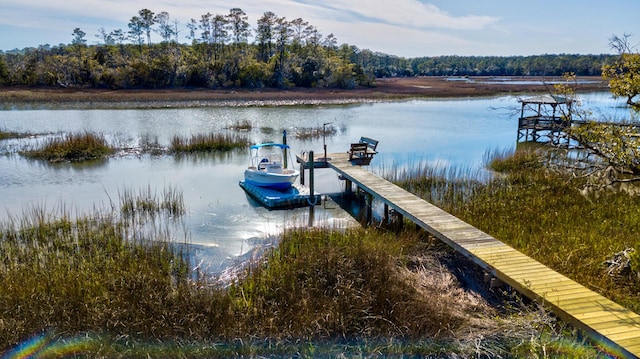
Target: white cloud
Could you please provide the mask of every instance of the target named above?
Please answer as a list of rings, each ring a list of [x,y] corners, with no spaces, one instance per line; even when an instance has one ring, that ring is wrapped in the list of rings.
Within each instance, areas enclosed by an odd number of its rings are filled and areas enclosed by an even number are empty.
[[[382,52],[393,55],[413,57],[446,53],[450,53],[450,48],[467,47],[471,44],[465,39],[440,31],[429,31],[406,27],[402,27],[390,24],[379,24],[368,22],[361,22],[348,24],[337,22],[330,25],[335,34],[343,34],[338,37],[339,42],[345,42],[363,49]]]
[[[352,10],[365,17],[401,26],[409,26],[421,28],[433,28],[467,30],[480,29],[485,27],[498,21],[498,18],[486,16],[467,15],[459,17],[453,16],[435,6],[430,4],[426,4],[416,0],[401,0],[397,1],[375,0],[365,0],[357,7]],[[328,3],[335,3],[336,8],[348,9],[351,3],[343,0],[333,0]]]
[[[398,0],[394,1],[380,0],[366,0],[358,2],[355,7],[353,1],[343,0],[328,0],[321,2],[312,2],[308,0],[293,1],[298,5],[304,4],[313,10],[313,14],[316,18],[320,15],[323,19],[339,19],[391,24],[408,27],[468,30],[475,30],[484,28],[499,21],[499,17],[481,16],[477,15],[453,16],[433,5],[414,0]]]
[[[71,41],[73,28],[79,27],[86,32],[88,42],[96,42],[94,36],[100,28],[110,31],[117,29],[127,30],[128,21],[145,7],[157,13],[165,10],[183,29],[179,39],[185,40],[187,22],[192,18],[198,20],[204,13],[227,14],[231,8],[239,7],[247,13],[251,26],[255,28],[257,21],[267,10],[290,20],[300,18],[317,27],[323,35],[334,34],[339,42],[401,56],[425,56],[449,54],[494,54],[576,52],[600,52],[601,44],[592,39],[607,38],[612,33],[621,33],[637,27],[637,20],[631,11],[616,17],[615,25],[593,27],[587,19],[592,8],[580,7],[580,16],[558,19],[561,15],[550,13],[540,16],[521,17],[524,4],[513,4],[505,0],[456,0],[453,4],[444,0],[363,0],[356,2],[352,0],[196,0],[48,0],[0,0],[0,50],[47,44],[67,43]],[[573,37],[572,41],[557,41]],[[554,37],[556,41],[550,42],[548,37]]]

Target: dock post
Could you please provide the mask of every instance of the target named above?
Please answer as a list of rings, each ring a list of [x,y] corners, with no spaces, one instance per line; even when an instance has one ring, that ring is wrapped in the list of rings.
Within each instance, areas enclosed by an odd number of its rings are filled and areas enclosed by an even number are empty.
[[[348,179],[345,178],[345,193],[349,198],[352,193],[352,181]]]
[[[314,153],[313,151],[309,151],[309,188],[310,198],[312,197],[316,198],[314,196]]]
[[[314,223],[315,210],[314,173],[314,151],[309,151],[308,159],[309,161],[309,206],[310,204],[308,223],[308,227],[313,227]],[[310,201],[313,197],[313,203]]]
[[[383,217],[382,222],[383,227],[387,227],[389,224],[389,205],[386,203],[384,203]]]
[[[315,208],[315,206],[311,205],[309,207],[308,227],[311,228],[314,226]]]
[[[284,150],[283,159],[283,168],[288,168],[288,150],[285,146]],[[287,145],[287,132],[285,128],[283,131],[283,136],[282,143],[285,145]]]
[[[300,168],[299,173],[300,171],[300,183],[303,187],[305,184],[305,169],[304,158],[303,158],[300,164]]]
[[[372,223],[373,218],[372,213],[372,209],[373,195],[367,192],[365,192],[366,200],[366,224],[368,225]]]

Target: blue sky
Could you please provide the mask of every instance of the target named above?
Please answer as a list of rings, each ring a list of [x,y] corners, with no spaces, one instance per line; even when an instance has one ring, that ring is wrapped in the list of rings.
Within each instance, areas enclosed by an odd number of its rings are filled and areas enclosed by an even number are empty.
[[[183,28],[181,42],[187,42],[185,24],[192,18],[197,20],[207,12],[224,15],[237,6],[246,12],[252,28],[264,12],[270,11],[289,20],[300,18],[317,27],[323,35],[334,34],[339,44],[346,43],[365,49],[406,57],[449,55],[487,55],[592,54],[613,53],[607,42],[612,35],[631,34],[631,43],[640,43],[640,0],[584,1],[580,0],[402,0],[215,0],[82,0],[0,0],[0,51],[49,44],[71,43],[73,28],[79,28],[85,32],[88,44],[99,43],[95,36],[102,27],[108,32],[117,29],[128,30],[127,23],[140,9],[147,8],[157,13],[165,11]]]

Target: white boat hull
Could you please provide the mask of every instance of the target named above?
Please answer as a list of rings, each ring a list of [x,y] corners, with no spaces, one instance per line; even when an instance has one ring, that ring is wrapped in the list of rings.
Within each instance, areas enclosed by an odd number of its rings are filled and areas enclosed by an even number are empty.
[[[250,168],[245,170],[244,176],[246,182],[255,186],[271,188],[281,190],[288,189],[297,179],[299,175],[299,171],[288,169],[279,173],[260,171]]]

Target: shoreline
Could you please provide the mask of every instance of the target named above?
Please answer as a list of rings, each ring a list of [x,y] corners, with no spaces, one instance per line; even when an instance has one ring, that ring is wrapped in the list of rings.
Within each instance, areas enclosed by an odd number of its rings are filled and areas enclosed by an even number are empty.
[[[269,106],[338,105],[418,99],[437,98],[474,97],[509,95],[521,95],[535,93],[550,93],[553,89],[553,83],[567,81],[561,77],[522,77],[432,77],[390,78],[376,79],[376,87],[360,87],[350,90],[318,88],[296,88],[284,90],[274,89],[204,89],[118,90],[96,89],[46,88],[0,87],[0,101],[2,110],[44,108],[108,109],[218,107],[223,106]],[[577,78],[576,83],[568,83],[574,86],[576,92],[608,90],[608,83],[599,76]]]

